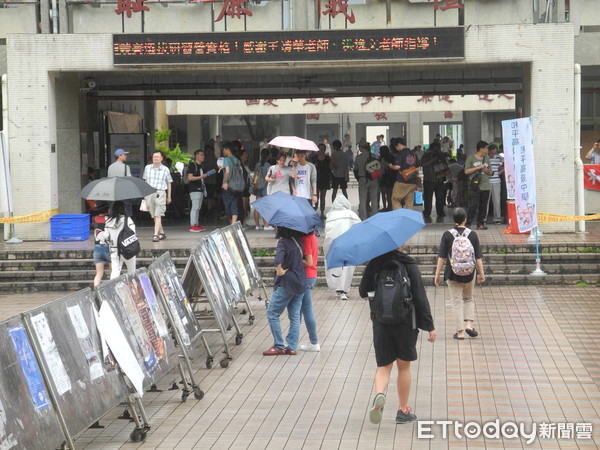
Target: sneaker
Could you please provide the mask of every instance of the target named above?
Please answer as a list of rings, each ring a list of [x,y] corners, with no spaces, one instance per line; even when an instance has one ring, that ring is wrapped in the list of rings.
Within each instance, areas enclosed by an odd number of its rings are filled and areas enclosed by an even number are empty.
[[[290,348],[286,346],[284,350],[285,353],[283,354],[290,355],[297,355],[297,351]]]
[[[303,344],[299,346],[299,348],[301,351],[312,352],[320,352],[320,345],[319,343],[315,344],[310,343],[306,344]]]
[[[370,422],[374,424],[379,424],[382,419],[382,415],[386,399],[385,394],[379,392],[375,397],[373,401],[373,405],[370,411],[369,416]]]
[[[192,232],[200,232],[201,230],[199,226],[197,225],[192,225],[194,226],[190,226],[189,231]]]
[[[348,297],[346,293],[341,291],[339,299],[344,301],[348,300]]]
[[[201,232],[206,231],[206,228],[201,226],[197,226],[198,230],[199,231]]]
[[[277,347],[274,346],[269,349],[263,352],[264,357],[265,356],[269,356],[284,355],[286,354],[286,350],[285,349],[281,349]]]
[[[261,226],[257,226],[254,228],[258,231],[264,230],[263,229],[263,227]]]
[[[398,410],[396,418],[396,423],[399,424],[407,423],[412,422],[417,420],[417,419],[416,415],[411,412],[407,407],[407,412],[401,411],[403,410]]]
[[[273,227],[269,225],[270,226],[267,226],[263,228],[265,232],[266,231],[273,231],[274,229]]]

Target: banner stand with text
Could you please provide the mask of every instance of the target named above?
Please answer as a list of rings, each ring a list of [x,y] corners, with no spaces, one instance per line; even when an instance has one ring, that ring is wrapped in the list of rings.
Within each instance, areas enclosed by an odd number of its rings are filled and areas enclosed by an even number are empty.
[[[534,230],[536,251],[536,269],[529,275],[538,276],[548,275],[541,269],[541,261],[539,247],[538,218],[537,209],[533,130],[531,117],[520,118],[502,121],[503,143],[504,151],[507,188],[509,196],[514,193],[518,230],[522,232]]]

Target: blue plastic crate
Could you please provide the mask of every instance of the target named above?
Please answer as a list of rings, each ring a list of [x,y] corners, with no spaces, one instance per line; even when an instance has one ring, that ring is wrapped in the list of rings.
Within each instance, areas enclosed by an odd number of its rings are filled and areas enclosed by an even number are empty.
[[[88,240],[90,233],[90,214],[63,214],[50,217],[51,233],[51,241],[75,241]]]

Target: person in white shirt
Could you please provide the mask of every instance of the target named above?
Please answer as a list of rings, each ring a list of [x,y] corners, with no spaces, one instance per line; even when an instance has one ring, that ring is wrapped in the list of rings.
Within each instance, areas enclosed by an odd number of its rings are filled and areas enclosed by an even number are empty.
[[[153,242],[157,242],[166,238],[162,224],[162,218],[165,214],[167,205],[171,203],[172,178],[169,169],[162,164],[163,158],[161,151],[155,151],[152,155],[152,159],[153,163],[146,166],[143,175],[143,179],[154,188],[156,192],[145,197],[149,213],[154,218],[154,229]]]
[[[306,151],[302,150],[297,150],[296,153],[297,157],[297,161],[292,170],[292,177],[294,178],[295,192],[294,196],[306,198],[313,207],[316,207],[318,199],[317,192],[317,171],[315,166],[306,160]]]

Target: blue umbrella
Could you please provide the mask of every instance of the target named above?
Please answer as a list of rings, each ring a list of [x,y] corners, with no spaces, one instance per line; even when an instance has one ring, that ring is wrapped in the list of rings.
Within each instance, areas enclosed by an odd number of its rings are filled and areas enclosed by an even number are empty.
[[[277,192],[273,194],[259,199],[251,203],[251,204],[269,224],[279,226],[285,227],[305,233],[311,233],[324,225],[316,212],[310,205],[308,200],[304,198],[291,196],[282,192]]]
[[[405,209],[400,209],[388,212],[379,213],[362,222],[356,224],[349,228],[346,232],[334,239],[326,256],[327,265],[328,269],[347,266],[356,266],[400,247],[425,225],[421,212]]]

